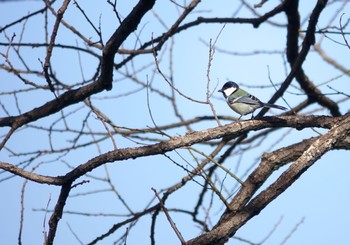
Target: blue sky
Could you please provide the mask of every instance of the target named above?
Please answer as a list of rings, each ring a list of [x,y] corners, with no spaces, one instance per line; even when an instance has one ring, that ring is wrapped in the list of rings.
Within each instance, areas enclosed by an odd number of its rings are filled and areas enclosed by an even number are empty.
[[[326,154],[291,187],[237,232],[237,236],[257,243],[265,238],[277,223],[277,229],[264,244],[281,244],[297,224],[302,223],[285,244],[349,244],[348,231],[350,215],[348,209],[350,200],[347,155],[346,151],[334,151]],[[210,70],[211,90],[214,91],[228,80],[234,80],[266,103],[274,92],[269,80],[268,71],[273,82],[278,85],[286,77],[286,68],[283,63],[285,57],[280,53],[285,47],[285,29],[262,25],[258,30],[248,25],[231,25],[227,24],[218,38],[217,47]],[[105,178],[107,171],[121,195],[125,198],[134,212],[141,211],[154,197],[151,187],[161,190],[178,182],[186,173],[162,155],[108,164],[93,171],[88,178],[91,182],[73,190],[65,211],[115,214],[124,214],[128,211],[111,192],[103,192],[110,186],[97,178]],[[125,82],[125,73],[140,69],[154,62],[152,55],[138,56],[134,63],[114,74],[115,81],[113,90],[96,96],[91,100],[118,125],[133,128],[145,128],[153,125],[148,108],[151,108],[153,118],[158,125],[164,125],[177,120],[170,102],[154,92],[150,93],[148,105],[145,90],[126,96],[120,96],[141,87],[135,83]],[[205,100],[207,79],[209,40],[215,40],[224,26],[217,24],[205,24],[182,32],[174,37],[173,64],[175,84],[180,91],[198,100]],[[27,182],[25,196],[25,215],[23,237],[23,244],[43,244],[43,223],[45,219],[45,207],[53,208],[60,188]],[[59,225],[55,244],[78,244],[70,228],[86,243],[108,230],[112,224],[124,219],[116,216],[104,217],[89,217],[76,214],[65,214]],[[1,223],[0,244],[13,244],[18,241],[20,198],[23,179],[16,177],[0,183],[0,196],[6,197],[0,204],[0,217]],[[299,132],[282,129],[246,154],[240,155],[239,148],[226,163],[228,168],[237,170],[236,174],[244,179],[247,168],[257,163],[263,153],[318,134],[309,128]],[[79,55],[65,49],[58,49],[53,52],[52,64],[59,78],[69,84],[91,76],[95,71],[98,60],[94,57],[81,53],[82,74],[79,65]],[[84,163],[98,153],[113,150],[111,140],[106,140],[98,147],[83,148],[57,160],[55,156],[43,156],[32,162],[32,166],[44,162],[35,172],[55,176],[67,172],[67,163],[74,166]],[[311,80],[315,82],[324,93],[332,93],[327,84],[349,95],[348,76],[337,77],[342,73],[325,63],[316,52],[312,51],[303,66]],[[165,31],[160,22],[155,19],[155,14],[164,19],[169,28],[180,12],[174,6],[169,10],[170,1],[157,1],[153,13],[148,13],[136,32],[139,36],[131,35],[122,48],[132,49],[139,38],[143,41],[149,40],[152,34],[156,37]],[[46,131],[35,131],[25,128],[14,135],[8,143],[10,149],[19,149],[24,152],[50,148]],[[107,4],[97,4],[91,0],[80,3],[96,26],[100,20],[105,42],[118,25],[115,17]],[[8,2],[0,3],[0,27],[25,14],[43,6],[42,1]],[[168,208],[180,207],[186,209],[193,209],[200,187],[192,181],[168,200]],[[201,11],[190,17],[186,22],[201,16],[212,17],[231,17],[236,8],[231,1],[220,1],[220,5],[211,1],[203,1]],[[350,50],[334,41],[343,43],[341,35],[329,35],[327,39],[319,35],[317,41],[323,39],[322,46],[331,57],[346,67]],[[209,106],[195,103],[176,95],[179,110],[185,119],[212,114]],[[49,92],[38,91],[31,93],[22,93],[17,100],[23,113],[54,98]],[[137,223],[128,236],[128,244],[149,244],[149,229],[151,217],[147,216]],[[26,42],[44,42],[42,15],[27,22],[23,37]],[[86,26],[80,13],[71,3],[64,17],[87,37],[96,40],[96,35],[91,27]],[[156,238],[158,244],[179,244],[165,217],[162,213],[158,221]],[[185,214],[174,215],[173,219],[187,241],[201,232]],[[69,114],[69,126],[78,129],[88,110],[81,103],[65,109],[65,113]],[[39,59],[44,60],[46,50],[27,48],[22,50],[29,64],[33,69],[41,71]],[[57,43],[83,46],[83,42],[62,26],[59,30]],[[0,83],[3,91],[9,91],[22,85],[17,79],[0,69]],[[214,92],[212,99],[216,112],[220,115],[238,116],[229,109],[219,93]],[[284,97],[292,107],[305,99],[295,82]],[[333,4],[322,13],[319,28],[325,27],[333,17],[337,26],[340,15],[333,16],[334,11],[339,8],[340,4]],[[53,132],[53,148],[59,149],[74,139],[74,135]],[[13,115],[19,114],[13,96],[2,96],[0,100]],[[171,89],[159,75],[152,80],[152,86],[170,94]],[[302,21],[306,18],[316,1],[301,1]],[[139,146],[134,142],[116,134],[115,138],[120,148]],[[137,1],[119,2],[121,16],[125,17]],[[216,197],[212,212],[214,225],[224,207]],[[13,158],[8,150],[0,152],[0,160],[17,164],[22,158]],[[159,57],[163,57],[160,63],[162,71],[168,74],[170,59],[168,54],[161,56],[162,50]],[[61,115],[43,119],[31,124],[37,126],[48,126]],[[143,81],[153,76],[153,67],[138,73],[137,78]],[[253,51],[273,51],[273,54],[247,55],[231,55],[226,52],[246,53]],[[195,131],[218,126],[214,121],[194,125]],[[103,125],[91,116],[88,121],[93,128],[105,133]],[[319,110],[314,106],[302,113],[328,115],[327,110]],[[268,1],[259,12],[263,13],[276,5],[275,1]],[[10,37],[14,31],[18,38],[22,25],[6,30]],[[277,23],[285,24],[285,16],[279,15],[272,20]],[[265,187],[279,176],[283,168],[270,177]],[[119,235],[115,235],[98,244],[111,244]],[[341,102],[342,113],[349,111],[349,102]],[[168,156],[186,165],[176,153],[172,152]],[[248,11],[241,10],[238,17],[252,17]],[[226,179],[225,184],[229,188],[235,186],[234,180]],[[186,133],[184,129],[169,132],[173,135]],[[344,18],[349,19],[350,9],[346,5]],[[212,147],[200,146],[201,151],[211,152]],[[245,244],[232,238],[228,244]],[[338,101],[344,97],[335,94],[331,99]],[[36,82],[44,85],[46,81],[37,77]],[[63,122],[58,122],[54,128],[63,128]],[[0,33],[0,42],[5,42],[4,33]],[[170,41],[162,48],[168,52]],[[100,190],[98,194],[88,195],[93,190]],[[4,135],[8,129],[0,129],[0,134]],[[15,54],[11,53],[14,62],[18,62]],[[88,140],[87,135],[81,139],[81,143]],[[0,52],[4,52],[7,48],[0,46]],[[277,104],[287,105],[280,99]],[[116,62],[120,61],[122,57],[116,56]],[[126,229],[122,229],[116,234],[122,234]],[[0,117],[6,116],[0,109]],[[279,112],[271,110],[268,115]],[[2,173],[1,179],[9,175]],[[278,146],[270,147],[278,141]],[[185,150],[179,152],[187,156]],[[161,137],[152,135],[156,140]]]

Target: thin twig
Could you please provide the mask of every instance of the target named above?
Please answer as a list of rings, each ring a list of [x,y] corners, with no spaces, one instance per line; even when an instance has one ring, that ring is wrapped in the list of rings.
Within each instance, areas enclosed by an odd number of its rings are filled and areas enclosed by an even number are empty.
[[[169,85],[171,88],[175,90],[178,94],[191,101],[202,104],[208,104],[207,101],[202,101],[194,99],[184,94],[172,84],[169,80],[164,74],[160,68],[159,63],[157,57],[156,49],[155,49],[153,41],[153,33],[152,36],[152,49],[155,62],[157,70],[159,73],[163,78]]]
[[[48,210],[49,205],[51,201],[51,195],[50,193],[48,201],[46,205],[44,217],[43,226],[44,242],[45,245],[46,245],[48,241],[47,240],[46,222],[46,221]]]
[[[235,175],[228,170],[230,169],[228,169],[223,166],[218,162],[211,157],[206,154],[203,152],[196,149],[192,147],[190,147],[188,148],[202,155],[212,162],[227,173],[238,182],[242,185],[244,185],[244,182],[239,178]]]
[[[164,135],[170,138],[171,138],[171,136],[167,134],[160,129],[159,128],[155,121],[155,119],[154,119],[150,104],[149,93],[149,85],[148,76],[147,79],[147,84],[146,88],[147,94],[147,105],[149,114],[152,122],[156,130],[162,135]]]
[[[290,232],[284,239],[280,244],[281,245],[285,244],[297,230],[304,222],[305,221],[305,217],[302,217],[301,219],[294,227]]]
[[[210,38],[209,47],[209,56],[208,60],[207,77],[207,91],[206,95],[207,99],[207,102],[209,105],[216,121],[219,126],[223,126],[218,118],[214,107],[210,100],[210,98],[212,95],[212,93],[210,91],[210,84],[211,80],[210,77],[210,73],[211,67],[215,52],[215,47],[219,37],[226,25],[224,24],[217,36],[212,46],[212,41]],[[214,90],[215,92],[215,89]]]
[[[108,135],[112,142],[115,151],[116,150],[118,149],[117,144],[114,138],[112,133],[109,129],[108,125],[107,125],[106,121],[110,121],[105,119],[107,118],[102,114],[102,112],[93,106],[90,99],[89,98],[84,100],[85,104],[88,105],[96,116],[98,120],[102,122],[103,125],[106,130]]]
[[[345,36],[345,34],[343,30],[342,19],[342,18],[345,14],[344,12],[340,17],[339,21],[340,29],[342,36],[348,48],[350,49],[350,45],[347,40]]]
[[[272,81],[270,73],[270,69],[268,65],[267,67],[268,71],[268,77],[271,84],[274,88],[276,91],[277,92],[278,90],[274,82]],[[288,102],[286,100],[283,95],[282,93],[281,98],[286,104],[291,110],[292,108]]]
[[[155,195],[159,201],[161,208],[165,214],[172,228],[175,232],[175,233],[181,242],[181,244],[186,244],[186,243],[180,232],[177,228],[175,223],[174,222],[171,218],[165,206],[164,205],[162,200],[155,189],[153,188],[151,188]]]
[[[50,62],[53,50],[53,46],[54,46],[60,24],[64,14],[69,4],[70,0],[65,0],[62,5],[61,7],[58,11],[56,19],[51,36],[49,46],[48,45],[45,61],[43,66],[44,74],[44,75],[51,91],[55,96],[57,100],[57,95],[56,95],[54,87],[50,78],[49,71],[48,71],[50,67]],[[46,1],[45,2],[48,8],[51,4],[47,1]]]

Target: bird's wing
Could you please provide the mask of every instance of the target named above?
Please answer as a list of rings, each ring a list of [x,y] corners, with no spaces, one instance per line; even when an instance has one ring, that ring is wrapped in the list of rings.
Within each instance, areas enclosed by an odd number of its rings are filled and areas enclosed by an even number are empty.
[[[253,106],[256,105],[262,106],[263,103],[254,96],[250,95],[248,96],[240,96],[236,98],[229,98],[229,101],[231,104],[236,103],[241,103],[251,105]]]

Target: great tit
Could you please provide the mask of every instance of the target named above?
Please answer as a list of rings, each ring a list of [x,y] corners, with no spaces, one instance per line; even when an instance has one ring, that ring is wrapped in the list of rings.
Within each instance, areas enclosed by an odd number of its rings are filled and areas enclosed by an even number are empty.
[[[256,109],[264,107],[273,108],[284,110],[288,110],[285,107],[277,105],[262,102],[257,98],[239,87],[235,82],[229,81],[223,85],[222,89],[218,90],[218,92],[222,92],[223,96],[225,97],[226,101],[230,108],[240,115],[239,119],[244,115],[252,113],[252,119],[253,117],[253,113]]]

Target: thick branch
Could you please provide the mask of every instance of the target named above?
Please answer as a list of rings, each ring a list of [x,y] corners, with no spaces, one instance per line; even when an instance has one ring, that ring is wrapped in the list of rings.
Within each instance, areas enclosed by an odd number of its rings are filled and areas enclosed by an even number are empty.
[[[0,168],[11,172],[15,174],[36,182],[57,185],[61,185],[68,182],[73,181],[90,171],[106,163],[130,159],[133,159],[146,156],[162,154],[173,150],[212,140],[224,137],[228,137],[232,138],[237,137],[250,131],[259,130],[266,128],[291,127],[301,130],[305,128],[312,127],[330,128],[335,124],[349,115],[337,118],[322,116],[292,116],[270,117],[266,117],[259,120],[250,120],[209,129],[201,131],[192,132],[180,137],[175,137],[168,140],[156,144],[139,147],[119,149],[102,154],[79,166],[64,176],[54,177],[43,176],[27,172],[17,167],[0,162]]]
[[[114,66],[114,58],[116,53],[121,45],[128,36],[134,31],[135,31],[138,25],[145,14],[154,6],[155,0],[140,0],[137,4],[132,11],[124,20],[108,41],[106,45],[103,50],[103,57],[101,67],[101,76],[99,80],[105,89],[110,90],[112,89],[113,72]]]
[[[240,210],[227,211],[219,222],[211,231],[200,236],[188,242],[187,244],[219,244],[223,244],[228,241],[228,239],[234,235],[239,228],[245,224],[248,220],[257,215],[271,202],[282,193],[291,185],[310,167],[323,155],[331,149],[336,145],[350,135],[350,117],[348,117],[339,122],[327,133],[312,141],[308,147],[296,161],[272,184],[266,189],[259,194],[251,201],[246,205],[242,206]],[[264,171],[264,166],[269,163],[269,168],[273,167],[274,161],[272,164],[269,160],[266,162],[262,162],[256,171],[250,175],[246,182],[249,184],[250,181]]]
[[[202,24],[209,24],[207,23],[218,24],[228,23],[235,24],[235,23],[242,24],[249,24],[253,25],[253,27],[257,28],[263,23],[270,18],[282,12],[284,8],[284,3],[282,3],[269,12],[257,18],[234,18],[230,17],[214,18],[199,17],[195,20],[187,23],[180,26],[176,25],[177,26],[173,25],[169,31],[164,33],[160,36],[155,38],[154,39],[144,43],[136,52],[133,50],[128,53],[132,53],[128,57],[118,64],[116,66],[117,69],[121,67],[131,60],[136,56],[140,54],[147,53],[153,53],[152,49],[146,49],[157,43],[157,50],[161,49],[162,46],[166,40],[174,35],[179,33],[190,28],[198,26]],[[188,10],[196,6],[192,6],[190,5],[184,12],[184,14],[188,14]],[[178,25],[182,21],[181,16],[178,20]],[[191,4],[197,4],[197,1],[196,1]]]
[[[4,126],[8,126],[16,129],[26,124],[55,113],[70,105],[80,102],[92,95],[100,92],[105,89],[110,90],[112,87],[112,81],[114,58],[115,54],[122,43],[137,27],[137,26],[146,12],[150,10],[155,2],[155,0],[140,0],[139,2],[129,15],[125,19],[109,40],[103,50],[103,56],[102,61],[101,74],[97,82],[85,86],[75,90],[68,91],[57,98],[45,104],[26,113],[16,116],[0,118],[0,127]]]
[[[266,117],[259,120],[251,120],[227,125],[222,127],[218,127],[196,132],[189,133],[181,137],[176,137],[166,141],[156,144],[133,148],[120,149],[108,152],[92,159],[84,164],[80,165],[65,176],[66,180],[76,179],[97,167],[109,162],[119,161],[124,160],[153,155],[162,154],[173,150],[203,142],[228,136],[233,137],[237,137],[249,131],[272,127],[294,127],[299,130],[308,127],[316,127],[329,128],[339,120],[343,119],[343,117],[335,118],[322,116],[318,117],[313,116],[307,117],[283,116],[285,117]]]
[[[324,9],[327,3],[327,0],[319,0],[316,5],[310,17],[309,23],[300,53],[298,53],[298,43],[297,41],[300,24],[298,10],[297,12],[298,1],[292,1],[287,1],[285,11],[287,15],[288,19],[287,50],[287,57],[292,69],[280,88],[269,101],[269,103],[275,103],[279,97],[280,98],[292,82],[295,77],[300,85],[305,91],[311,102],[316,101],[330,110],[333,116],[340,116],[339,108],[336,103],[332,101],[321,93],[319,89],[311,82],[305,74],[302,68],[303,63],[310,50],[311,46],[315,43],[315,29],[321,13]],[[268,108],[263,108],[257,117],[264,115],[267,112]]]
[[[0,161],[0,169],[2,169],[15,175],[20,176],[26,179],[31,180],[38,183],[45,184],[58,185],[62,185],[63,183],[63,178],[59,177],[55,177],[45,176],[24,170],[11,164],[4,162]]]
[[[0,118],[0,127],[8,126],[14,128],[18,128],[26,124],[37,120],[53,114],[71,105],[82,101],[93,94],[103,91],[103,88],[96,83],[92,83],[92,84],[82,87],[78,89],[68,91],[63,94],[56,99],[48,102],[43,105],[23,114],[16,116],[12,116],[8,117]]]
[[[71,189],[71,182],[69,182],[62,186],[60,194],[53,213],[52,214],[49,221],[49,233],[45,242],[45,245],[49,245],[53,244],[53,243],[56,233],[58,227],[58,223],[62,217],[63,211],[64,208]]]

